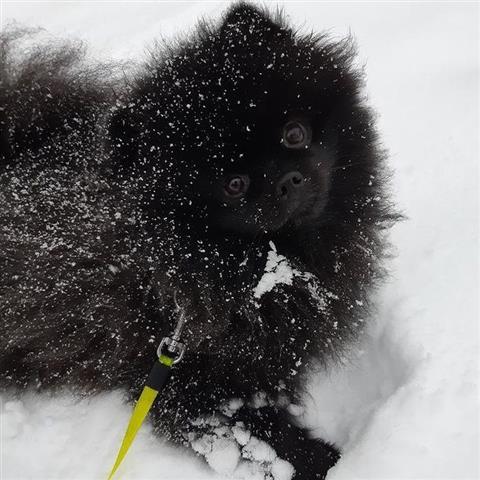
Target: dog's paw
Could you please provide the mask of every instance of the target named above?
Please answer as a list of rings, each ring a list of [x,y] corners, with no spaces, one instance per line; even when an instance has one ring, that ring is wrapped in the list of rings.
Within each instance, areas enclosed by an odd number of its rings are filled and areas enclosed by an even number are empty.
[[[228,419],[224,414],[208,415],[201,417],[190,423],[196,430],[188,432],[185,436],[187,441],[196,453],[203,456],[212,469],[218,473],[225,475],[232,475],[236,468],[241,457],[240,447],[232,431],[232,427],[227,424]]]
[[[242,460],[237,468],[235,472],[235,478],[242,479],[248,479],[252,478],[278,480],[289,480],[293,477],[294,469],[290,463],[280,458],[272,447],[264,441],[263,441],[251,435],[248,441],[241,450]]]
[[[191,446],[199,455],[203,456],[212,469],[220,474],[229,476],[238,480],[289,480],[293,477],[294,469],[290,463],[280,458],[272,447],[265,442],[252,435],[242,422],[237,422],[233,425],[229,424],[229,412],[225,411],[223,415],[216,415],[200,418],[191,423],[200,431],[187,433],[187,438]]]

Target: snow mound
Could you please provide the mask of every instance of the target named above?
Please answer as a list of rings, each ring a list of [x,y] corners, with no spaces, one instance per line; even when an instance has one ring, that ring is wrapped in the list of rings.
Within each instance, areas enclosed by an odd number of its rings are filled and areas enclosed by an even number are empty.
[[[60,480],[105,480],[113,464],[131,413],[131,406],[126,404],[121,391],[81,399],[66,391],[54,395],[29,393],[16,394],[12,392],[0,394],[0,477],[9,480],[37,479]],[[125,460],[119,469],[116,478],[133,479],[159,478],[185,480],[212,479],[211,470],[190,451],[169,446],[153,434],[151,427],[147,422],[141,429]]]

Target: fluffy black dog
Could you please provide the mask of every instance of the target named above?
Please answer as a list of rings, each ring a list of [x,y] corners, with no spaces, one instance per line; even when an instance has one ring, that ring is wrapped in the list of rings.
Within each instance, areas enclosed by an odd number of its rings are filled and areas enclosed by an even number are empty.
[[[276,452],[277,461],[260,459],[258,467],[269,478],[276,478],[279,458],[291,463],[295,479],[323,478],[339,456],[335,448],[310,436],[290,419],[290,403],[299,403],[305,371],[343,355],[347,344],[358,335],[369,312],[369,294],[382,273],[379,260],[385,253],[383,231],[395,217],[385,192],[384,155],[379,148],[371,111],[363,104],[361,74],[353,67],[354,52],[350,41],[333,42],[324,36],[299,35],[279,17],[245,3],[232,6],[218,25],[202,24],[188,40],[158,50],[127,84],[119,85],[110,66],[86,64],[77,45],[45,45],[20,52],[21,31],[8,30],[1,39],[0,72],[0,369],[2,386],[49,388],[68,385],[87,393],[121,387],[137,398],[152,365],[160,339],[171,333],[177,321],[174,297],[188,318],[182,338],[188,349],[152,414],[157,431],[208,456],[214,442],[235,440],[245,460],[255,460],[251,442],[267,441]]]

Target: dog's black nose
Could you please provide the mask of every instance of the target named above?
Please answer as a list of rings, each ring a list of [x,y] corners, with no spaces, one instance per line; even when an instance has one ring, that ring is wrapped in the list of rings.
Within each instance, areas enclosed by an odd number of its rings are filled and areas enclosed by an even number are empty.
[[[303,176],[300,172],[296,171],[292,171],[285,174],[278,182],[276,186],[276,192],[278,197],[287,199],[291,194],[304,186],[305,180]]]

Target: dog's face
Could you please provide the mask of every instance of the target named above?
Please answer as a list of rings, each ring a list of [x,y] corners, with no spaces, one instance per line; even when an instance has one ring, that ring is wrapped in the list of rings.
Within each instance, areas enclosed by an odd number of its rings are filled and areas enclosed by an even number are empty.
[[[306,112],[293,112],[285,109],[265,118],[255,115],[254,110],[243,132],[239,132],[236,149],[228,152],[231,159],[206,176],[199,175],[203,186],[202,191],[208,205],[208,214],[211,225],[226,231],[233,231],[239,234],[254,235],[262,231],[274,231],[284,228],[292,229],[319,220],[328,196],[330,170],[333,160],[333,149],[321,142],[313,117]],[[251,132],[246,131],[248,124],[252,125]]]
[[[232,10],[219,28],[205,31],[196,41],[182,46],[158,65],[150,79],[136,91],[137,100],[128,106],[137,130],[135,147],[137,159],[151,166],[155,179],[153,207],[157,206],[163,216],[166,204],[177,220],[183,217],[197,228],[207,227],[213,230],[245,236],[253,236],[260,232],[299,228],[319,223],[328,198],[331,174],[335,160],[338,136],[335,114],[348,108],[349,100],[344,94],[347,75],[343,75],[341,61],[325,48],[319,48],[314,38],[299,42],[291,31],[272,21],[253,7],[243,5]]]

